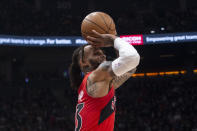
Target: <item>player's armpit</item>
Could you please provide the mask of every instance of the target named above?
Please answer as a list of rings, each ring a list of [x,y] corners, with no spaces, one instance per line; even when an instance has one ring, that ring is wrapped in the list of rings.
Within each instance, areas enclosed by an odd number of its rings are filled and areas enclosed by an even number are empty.
[[[118,88],[131,77],[132,74],[136,72],[136,68],[133,69],[126,73],[120,76],[116,76],[112,81],[111,83],[114,87],[116,90]]]

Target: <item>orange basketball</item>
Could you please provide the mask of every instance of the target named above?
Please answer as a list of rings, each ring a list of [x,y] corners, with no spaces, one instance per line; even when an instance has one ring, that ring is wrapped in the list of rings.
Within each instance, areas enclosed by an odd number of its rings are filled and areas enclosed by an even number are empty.
[[[102,34],[111,34],[115,35],[117,34],[115,24],[112,18],[107,14],[103,12],[93,12],[89,14],[84,18],[84,20],[82,22],[81,26],[81,30],[82,36],[86,39],[87,36],[94,36],[92,32],[92,30],[94,30]]]

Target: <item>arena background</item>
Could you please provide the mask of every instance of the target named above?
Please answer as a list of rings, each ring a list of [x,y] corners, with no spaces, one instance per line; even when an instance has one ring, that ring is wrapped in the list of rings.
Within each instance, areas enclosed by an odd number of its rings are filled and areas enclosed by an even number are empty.
[[[13,41],[14,38],[18,40],[22,39],[43,38],[80,38],[80,25],[83,18],[89,13],[95,11],[102,11],[111,15],[116,23],[117,30],[119,35],[168,36],[179,34],[187,36],[193,34],[193,40],[188,40],[157,42],[135,46],[141,56],[141,61],[136,73],[122,87],[117,90],[117,109],[115,127],[115,131],[197,131],[197,57],[196,53],[197,49],[197,32],[197,2],[194,0],[167,0],[163,1],[155,0],[134,0],[114,1],[110,0],[106,1],[102,0],[98,1],[90,0],[76,1],[78,0],[58,0],[54,1],[46,0],[1,0],[0,5],[0,131],[74,131],[74,116],[77,94],[70,89],[69,82],[68,67],[71,61],[72,52],[77,47],[76,43],[69,44],[56,44],[44,45],[25,43],[18,41]],[[115,54],[112,48],[108,49],[104,49],[108,56],[108,59],[113,59]]]

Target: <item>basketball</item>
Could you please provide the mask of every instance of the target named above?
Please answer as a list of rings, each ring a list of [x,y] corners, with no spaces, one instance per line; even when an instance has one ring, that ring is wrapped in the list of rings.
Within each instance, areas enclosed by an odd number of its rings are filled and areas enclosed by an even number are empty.
[[[94,38],[94,33],[93,35],[92,30],[94,30],[102,34],[111,34],[116,35],[117,33],[116,34],[116,29],[115,24],[112,18],[107,14],[103,12],[93,12],[89,14],[83,19],[81,26],[81,32],[82,36],[86,39],[87,36],[93,36]]]

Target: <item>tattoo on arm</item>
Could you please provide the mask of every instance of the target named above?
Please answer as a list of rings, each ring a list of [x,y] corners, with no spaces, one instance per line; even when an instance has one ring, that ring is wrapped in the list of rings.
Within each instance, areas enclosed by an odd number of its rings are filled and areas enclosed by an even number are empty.
[[[87,82],[87,86],[86,86],[88,94],[92,96],[96,93],[95,92],[96,88],[97,88],[95,83],[92,83],[92,82],[89,78],[88,76]]]
[[[112,82],[113,85],[116,90],[119,86],[120,86],[131,77],[132,74],[135,73],[136,69],[137,68],[133,69],[126,73],[120,76],[115,77]]]
[[[115,77],[112,82],[113,85],[116,90],[119,86],[120,86],[132,76],[130,75],[132,74],[126,73],[120,76]]]
[[[87,84],[86,88],[89,95],[91,96],[100,95],[98,94],[102,92],[103,89],[105,92],[105,89],[109,89],[109,85],[105,85],[101,87],[100,86],[102,85],[98,84],[98,83],[102,81],[103,82],[104,80],[107,84],[112,80],[115,75],[112,70],[111,67],[111,63],[113,62],[109,61],[104,61],[106,62],[101,63],[94,73],[93,77],[89,76],[87,80]],[[109,82],[107,82],[108,80]]]

